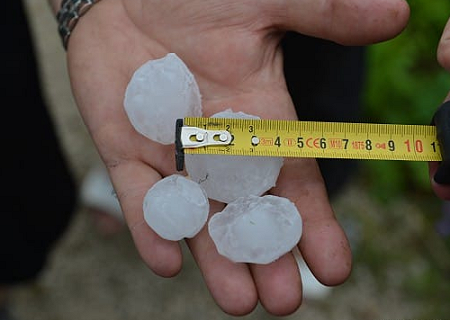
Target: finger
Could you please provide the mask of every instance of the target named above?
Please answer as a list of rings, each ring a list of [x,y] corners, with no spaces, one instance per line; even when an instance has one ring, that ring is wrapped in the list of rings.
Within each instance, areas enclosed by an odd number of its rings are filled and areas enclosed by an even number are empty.
[[[450,70],[450,19],[446,25],[442,34],[438,48],[437,55],[439,63],[447,70]],[[431,179],[431,185],[433,190],[438,197],[444,200],[450,200],[450,186],[439,184],[433,179],[439,167],[439,162],[429,162],[429,172]],[[450,100],[450,93],[446,96],[446,100]]]
[[[441,152],[443,157],[442,162],[429,162],[429,174],[431,181],[431,186],[436,195],[440,198],[444,200],[450,200],[450,185],[448,185],[448,159],[446,159],[446,149],[443,147],[447,144],[445,134],[440,137],[443,141],[439,141],[441,145]],[[446,121],[441,121],[447,119],[446,114],[441,112],[446,111],[447,104],[450,97],[447,97],[446,102],[437,110],[435,115],[433,119],[434,124],[440,127],[444,126],[445,127],[440,129],[445,133],[446,129],[445,124]],[[448,24],[446,29],[449,30],[450,25]]]
[[[124,161],[108,167],[113,184],[137,249],[140,255],[149,268],[157,274],[164,277],[170,277],[175,275],[181,270],[182,264],[182,256],[180,247],[178,242],[165,240],[158,236],[147,224],[144,220],[143,209],[143,200],[146,193],[152,185],[161,179],[160,174],[144,163],[136,161]]]
[[[300,306],[302,299],[301,280],[296,261],[292,254],[288,253],[273,263],[266,265],[260,265],[254,264],[250,265],[259,296],[260,301],[264,308],[270,313],[277,316],[286,316],[296,311]]]
[[[300,244],[300,249],[309,267],[319,281],[326,285],[337,285],[346,280],[351,270],[351,254],[348,241],[342,229],[334,216],[319,169],[315,160],[309,159],[286,159],[278,180],[277,185],[272,191],[272,193],[289,199],[295,203],[303,219],[303,232]]]
[[[275,13],[274,19],[275,25],[280,25],[284,28],[311,36],[327,39],[343,44],[350,45],[360,45],[369,44],[389,39],[395,36],[403,30],[407,23],[409,16],[409,8],[406,1],[402,0],[325,0],[321,1],[313,0],[299,0],[297,1],[289,1],[275,2],[279,7],[269,11]]]
[[[437,197],[444,200],[450,200],[450,186],[437,183],[433,178],[435,175],[437,171],[439,166],[439,162],[430,162],[429,165],[429,174],[431,178],[431,186]]]
[[[450,21],[449,19],[441,37],[437,52],[438,60],[442,67],[443,67],[447,70],[450,70]]]
[[[206,284],[217,304],[227,313],[236,316],[240,316],[250,313],[257,305],[258,298],[251,274],[246,264],[240,263],[234,263],[218,253],[214,243],[210,237],[208,232],[207,225],[193,238],[186,241],[204,277]],[[211,213],[217,212],[223,209],[223,205],[211,200]]]

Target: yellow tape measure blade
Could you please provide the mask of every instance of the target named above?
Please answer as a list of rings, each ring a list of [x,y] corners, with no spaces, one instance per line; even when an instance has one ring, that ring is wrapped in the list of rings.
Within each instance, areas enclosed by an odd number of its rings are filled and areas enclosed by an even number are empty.
[[[184,118],[184,126],[195,127],[203,130],[226,131],[232,135],[232,142],[225,145],[209,145],[198,148],[186,148],[185,152],[189,154],[202,154],[287,157],[359,159],[388,160],[423,161],[440,161],[441,157],[435,126],[386,124],[354,123],[303,121],[206,118]]]

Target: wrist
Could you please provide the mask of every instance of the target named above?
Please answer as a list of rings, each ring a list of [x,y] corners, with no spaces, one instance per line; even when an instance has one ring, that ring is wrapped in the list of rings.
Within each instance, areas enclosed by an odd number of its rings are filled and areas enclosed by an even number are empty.
[[[68,41],[79,19],[94,5],[101,0],[54,0],[53,5],[61,4],[57,11],[56,17],[58,22],[58,31],[61,37],[64,48],[67,50]]]

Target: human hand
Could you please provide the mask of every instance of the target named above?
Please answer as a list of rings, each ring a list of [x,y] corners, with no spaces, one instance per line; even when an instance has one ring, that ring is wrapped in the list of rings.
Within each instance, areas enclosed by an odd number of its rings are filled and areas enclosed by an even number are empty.
[[[279,43],[283,30],[290,30],[351,45],[363,45],[388,39],[400,32],[406,23],[409,13],[405,0],[346,0],[324,1],[308,0],[286,1],[262,0],[238,1],[166,0],[102,0],[82,17],[70,38],[67,55],[69,71],[74,97],[95,144],[108,169],[136,246],[143,260],[156,274],[166,277],[177,275],[182,265],[181,250],[178,243],[161,239],[144,223],[142,205],[145,192],[162,177],[175,173],[174,148],[150,141],[136,132],[126,116],[123,105],[125,89],[135,70],[148,60],[159,58],[174,51],[186,64],[195,76],[202,94],[204,115],[209,116],[226,108],[272,119],[296,119],[296,113],[285,84]],[[251,312],[259,300],[269,313],[286,316],[296,310],[301,302],[301,280],[294,257],[289,253],[269,265],[235,264],[218,254],[205,227],[201,232],[187,243],[216,302],[227,313],[241,315]],[[286,159],[276,187],[271,190],[272,194],[288,198],[297,205],[304,222],[303,235],[299,245],[302,255],[317,278],[326,285],[336,285],[345,281],[351,271],[351,254],[347,240],[335,217],[329,202],[319,170],[313,159]],[[211,212],[220,211],[224,204],[211,202]]]
[[[437,53],[438,60],[442,67],[449,71],[450,71],[450,19],[449,19],[441,37]],[[440,198],[444,200],[450,200],[450,185],[441,184],[436,182],[434,179],[440,165],[438,162],[429,162],[429,171],[431,179],[431,184],[434,191],[436,195]],[[450,99],[450,92],[444,100],[449,101]]]

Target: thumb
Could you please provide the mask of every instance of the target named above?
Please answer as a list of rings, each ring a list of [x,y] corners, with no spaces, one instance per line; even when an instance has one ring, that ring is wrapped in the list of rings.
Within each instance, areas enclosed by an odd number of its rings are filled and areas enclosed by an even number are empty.
[[[273,18],[276,25],[284,29],[296,31],[306,35],[325,39],[346,45],[365,45],[390,39],[394,37],[404,29],[409,19],[409,6],[405,0],[299,0],[295,1],[284,1],[279,3],[280,7],[273,11],[277,14]]]
[[[439,63],[445,68],[445,69],[450,71],[450,21],[449,19],[445,28],[439,43],[438,52],[437,54]],[[450,94],[449,97],[450,99]]]

